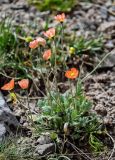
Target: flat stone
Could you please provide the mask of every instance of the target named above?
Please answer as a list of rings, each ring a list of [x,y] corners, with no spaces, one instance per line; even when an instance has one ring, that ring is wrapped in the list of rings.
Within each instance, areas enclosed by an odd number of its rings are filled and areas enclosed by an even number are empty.
[[[114,46],[114,45],[112,41],[111,40],[109,41],[105,44],[106,48],[110,49],[115,47]]]
[[[55,144],[54,143],[50,143],[48,144],[38,145],[36,149],[36,151],[38,154],[42,156],[42,155],[54,153],[55,151]]]
[[[111,87],[115,87],[115,83],[111,83],[110,85]]]
[[[38,138],[37,143],[38,143],[42,145],[45,144],[51,143],[51,139],[49,135],[42,135]]]
[[[19,5],[15,6],[17,5],[12,5],[11,8],[13,10],[28,10],[28,6],[24,5]]]
[[[112,22],[106,22],[102,23],[98,29],[98,31],[102,31],[103,32],[110,28],[111,28],[115,27],[115,21],[110,21]]]

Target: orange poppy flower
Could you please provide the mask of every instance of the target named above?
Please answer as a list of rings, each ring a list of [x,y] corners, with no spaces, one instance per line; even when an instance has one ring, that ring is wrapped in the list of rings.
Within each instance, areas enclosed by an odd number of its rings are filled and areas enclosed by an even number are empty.
[[[65,14],[63,13],[61,14],[60,14],[54,17],[56,21],[57,20],[59,22],[63,22],[65,19]]]
[[[1,88],[2,90],[6,90],[9,91],[13,89],[14,87],[14,79],[13,79],[8,83],[6,84],[2,87]]]
[[[38,41],[38,45],[40,45],[45,46],[46,44],[46,40],[44,38],[40,37],[39,36],[36,40]]]
[[[49,49],[50,50],[46,50],[43,55],[43,59],[46,60],[48,60],[51,56],[51,50]]]
[[[20,81],[18,81],[19,86],[23,89],[27,89],[29,85],[29,80],[27,79],[23,79]]]
[[[32,49],[34,49],[38,47],[38,41],[36,40],[34,40],[29,43],[29,47]]]
[[[44,35],[50,39],[55,36],[55,28],[51,28],[45,32],[44,31]]]
[[[74,79],[78,77],[79,73],[79,71],[75,68],[71,68],[70,70],[66,71],[65,76],[66,77],[70,79]]]

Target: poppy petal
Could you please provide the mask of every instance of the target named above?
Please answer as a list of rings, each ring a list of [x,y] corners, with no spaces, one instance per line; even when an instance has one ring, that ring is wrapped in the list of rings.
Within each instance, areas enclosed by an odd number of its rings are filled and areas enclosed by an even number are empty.
[[[2,87],[0,88],[3,90],[8,90],[6,91],[10,90],[9,91],[13,89],[14,87],[14,79],[13,79],[8,83],[6,84]]]
[[[51,56],[51,50],[49,49],[50,50],[46,50],[43,55],[43,59],[46,60],[48,60]]]
[[[20,81],[18,81],[19,86],[23,89],[27,89],[29,85],[29,80],[27,79],[23,79]]]

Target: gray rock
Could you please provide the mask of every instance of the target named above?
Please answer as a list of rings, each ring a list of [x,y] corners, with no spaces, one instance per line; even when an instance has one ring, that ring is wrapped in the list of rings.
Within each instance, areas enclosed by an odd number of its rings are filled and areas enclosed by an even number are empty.
[[[0,6],[1,4],[5,4],[9,3],[9,0],[0,0]]]
[[[101,16],[103,19],[107,19],[108,15],[107,8],[103,6],[100,8]]]
[[[36,149],[36,153],[38,153],[40,155],[50,154],[55,152],[55,144],[54,143],[50,143],[48,144],[38,145]]]
[[[112,22],[106,22],[102,23],[98,29],[98,31],[104,32],[108,29],[115,27],[115,21],[110,21]]]
[[[10,133],[11,132],[16,132],[20,125],[19,124],[19,123],[16,118],[13,114],[5,101],[1,92],[0,93],[0,141],[2,140],[5,135],[6,132]]]
[[[85,11],[89,10],[91,8],[93,4],[88,2],[81,2],[80,4]]]
[[[110,15],[112,16],[109,17],[109,21],[115,21],[115,16]]]
[[[109,41],[105,44],[106,48],[110,49],[115,47],[114,46],[114,45],[112,41],[111,40]]]
[[[27,10],[29,8],[25,5],[18,5],[12,4],[11,7],[12,10]]]
[[[1,143],[4,138],[6,133],[6,129],[4,125],[5,124],[0,124],[0,141]]]
[[[42,145],[45,144],[51,143],[52,140],[51,139],[49,135],[42,135],[38,138],[37,143]]]
[[[50,11],[46,11],[42,12],[37,12],[37,15],[35,16],[38,16],[42,18],[45,16],[48,16],[50,13]]]

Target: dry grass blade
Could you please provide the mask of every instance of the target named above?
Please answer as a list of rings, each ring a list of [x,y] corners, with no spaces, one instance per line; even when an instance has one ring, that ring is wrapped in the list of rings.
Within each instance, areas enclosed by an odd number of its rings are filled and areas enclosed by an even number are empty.
[[[88,77],[95,72],[100,65],[101,63],[102,65],[102,63],[107,57],[113,53],[115,53],[115,49],[112,50],[112,51],[105,55],[102,59],[92,71],[84,77],[81,81],[84,82],[87,78]]]
[[[73,148],[77,153],[78,151],[78,155],[79,154],[83,157],[87,160],[92,160],[89,156],[78,148],[73,144],[71,142],[67,141],[67,143],[69,143]],[[80,152],[81,153],[79,153],[79,152]]]

